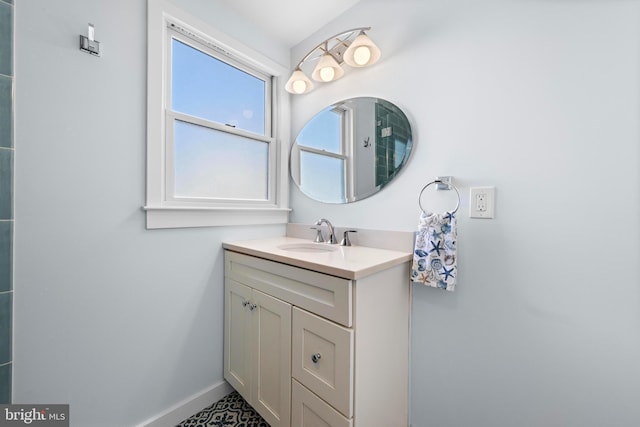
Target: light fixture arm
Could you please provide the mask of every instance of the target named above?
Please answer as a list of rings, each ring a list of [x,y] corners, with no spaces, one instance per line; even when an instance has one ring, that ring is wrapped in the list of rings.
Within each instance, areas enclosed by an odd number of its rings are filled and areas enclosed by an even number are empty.
[[[322,42],[317,45],[303,57],[301,61],[297,64],[296,69],[302,66],[305,62],[309,60],[315,52],[319,49],[326,53],[330,51],[328,47],[328,43],[332,40],[336,40],[340,43],[345,44],[344,40],[341,40],[340,37],[348,34],[350,37],[353,33],[358,32],[367,31],[371,30],[371,27],[359,27],[344,31],[339,33],[335,35],[328,38]]]

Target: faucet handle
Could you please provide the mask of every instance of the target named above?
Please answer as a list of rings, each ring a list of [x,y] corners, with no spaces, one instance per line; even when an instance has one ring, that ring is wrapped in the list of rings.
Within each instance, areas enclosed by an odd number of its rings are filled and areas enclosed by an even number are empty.
[[[324,239],[321,228],[317,227],[309,227],[312,229],[316,230],[316,236],[314,242],[319,243],[323,243],[324,241]]]
[[[349,238],[349,234],[347,233],[355,233],[358,231],[356,230],[345,230],[344,232],[342,241],[340,243],[341,246],[352,246],[352,244]]]

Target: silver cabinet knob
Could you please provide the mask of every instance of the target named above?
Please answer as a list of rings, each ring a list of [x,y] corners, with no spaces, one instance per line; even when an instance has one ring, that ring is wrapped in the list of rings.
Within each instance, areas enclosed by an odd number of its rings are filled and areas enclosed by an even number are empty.
[[[317,354],[313,354],[311,357],[312,362],[317,364],[321,358],[321,354],[319,353],[315,353]]]
[[[247,307],[249,305],[249,301],[246,301],[246,300],[242,302],[243,307]]]

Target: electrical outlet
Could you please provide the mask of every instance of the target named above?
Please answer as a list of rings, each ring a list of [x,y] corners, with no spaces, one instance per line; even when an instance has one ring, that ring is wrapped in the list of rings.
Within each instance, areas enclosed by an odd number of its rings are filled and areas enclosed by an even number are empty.
[[[470,187],[469,214],[470,218],[494,218],[495,204],[495,187]]]
[[[485,193],[479,193],[477,194],[476,195],[476,202],[475,209],[479,212],[486,212],[487,208],[487,194]]]

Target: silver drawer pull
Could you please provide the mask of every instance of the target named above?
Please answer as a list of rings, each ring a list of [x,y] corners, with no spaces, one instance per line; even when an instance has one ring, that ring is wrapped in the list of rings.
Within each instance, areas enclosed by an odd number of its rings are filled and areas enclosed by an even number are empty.
[[[317,364],[321,358],[321,354],[319,353],[315,353],[317,354],[313,354],[311,358],[312,362]]]
[[[249,301],[246,301],[246,300],[242,302],[243,307],[245,307],[249,305]]]

